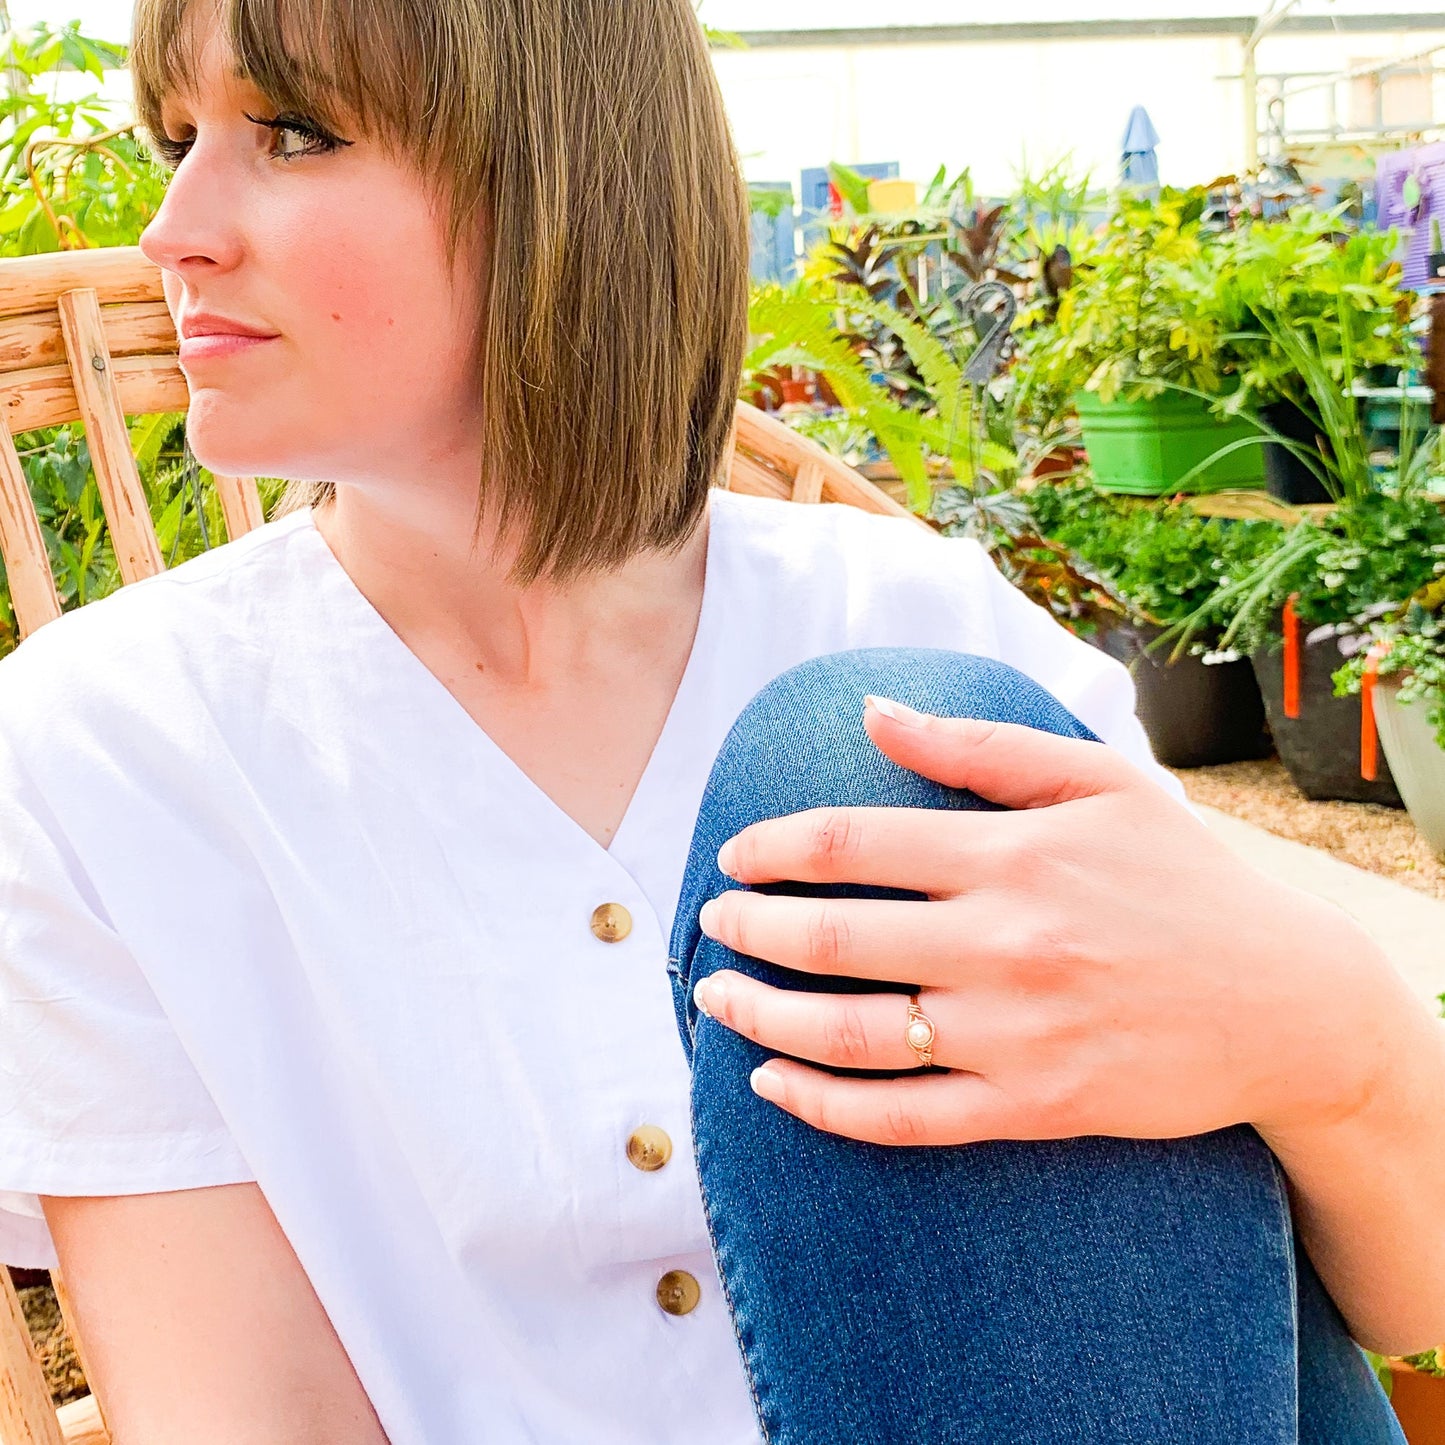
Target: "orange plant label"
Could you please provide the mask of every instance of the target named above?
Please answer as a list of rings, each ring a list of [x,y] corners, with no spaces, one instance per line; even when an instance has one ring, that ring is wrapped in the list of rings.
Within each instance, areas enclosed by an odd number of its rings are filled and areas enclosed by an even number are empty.
[[[1301,651],[1300,624],[1296,611],[1296,604],[1299,594],[1291,594],[1285,604],[1283,615],[1283,704],[1285,718],[1298,719],[1301,714]]]
[[[1374,705],[1374,697],[1378,676],[1379,654],[1373,650],[1369,654],[1362,680],[1361,699],[1361,775],[1364,780],[1375,781],[1378,775],[1378,733]]]

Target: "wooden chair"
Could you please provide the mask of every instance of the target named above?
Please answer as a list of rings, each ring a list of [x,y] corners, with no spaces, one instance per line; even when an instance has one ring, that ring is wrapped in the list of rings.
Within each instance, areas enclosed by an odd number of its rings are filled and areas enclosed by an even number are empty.
[[[0,260],[0,541],[21,639],[61,614],[61,606],[35,510],[13,439],[15,433],[83,420],[105,513],[124,584],[163,570],[161,552],[127,432],[125,417],[186,410],[189,390],[177,360],[178,341],[163,295],[160,272],[135,247],[125,247]],[[889,515],[911,516],[890,497],[816,444],[745,403],[739,403],[722,482],[731,489],[806,503],[838,502]],[[93,1395],[55,1410],[8,1271],[0,1267],[0,1445],[110,1445],[101,1405]],[[216,477],[228,535],[237,538],[264,521],[254,478]],[[63,1277],[51,1274],[68,1328],[84,1369],[84,1347],[75,1329]]]

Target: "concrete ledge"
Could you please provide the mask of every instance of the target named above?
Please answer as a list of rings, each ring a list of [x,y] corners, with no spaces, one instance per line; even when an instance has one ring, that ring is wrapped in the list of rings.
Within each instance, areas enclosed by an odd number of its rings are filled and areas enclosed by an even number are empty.
[[[1211,808],[1196,805],[1196,811],[1236,852],[1262,871],[1341,906],[1367,929],[1421,996],[1432,1001],[1445,990],[1445,902],[1344,862],[1324,852],[1268,832]]]

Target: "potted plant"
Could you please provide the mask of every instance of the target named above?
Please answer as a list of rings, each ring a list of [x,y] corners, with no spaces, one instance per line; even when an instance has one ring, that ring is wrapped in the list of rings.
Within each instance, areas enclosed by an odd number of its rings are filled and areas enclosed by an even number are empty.
[[[1353,393],[1352,355],[1346,347],[1343,378],[1333,368],[1315,331],[1267,322],[1264,327],[1305,386],[1327,444],[1315,453],[1274,432],[1275,439],[1293,451],[1338,501],[1325,507],[1287,509],[1274,547],[1228,568],[1217,593],[1169,633],[1179,648],[1201,627],[1223,627],[1219,645],[1249,656],[1259,679],[1276,747],[1295,782],[1307,797],[1404,806],[1386,763],[1362,770],[1363,722],[1359,698],[1336,696],[1332,679],[1343,659],[1333,630],[1372,606],[1410,595],[1435,578],[1437,562],[1445,555],[1445,514],[1429,489],[1441,463],[1439,434],[1420,447],[1404,447],[1391,477],[1375,477],[1358,398]]]
[[[1027,364],[1045,382],[1072,392],[1097,485],[1108,490],[1146,495],[1172,494],[1184,488],[1198,492],[1264,484],[1257,429],[1247,418],[1225,413],[1222,403],[1240,384],[1232,337],[1242,331],[1245,318],[1237,294],[1225,283],[1213,252],[1214,238],[1201,227],[1206,194],[1166,190],[1157,202],[1125,197],[1092,254],[1074,258],[1072,285],[1063,293],[1053,323],[1041,329],[1027,349]]]
[[[1358,617],[1354,626],[1330,629],[1352,637],[1345,647],[1354,654],[1334,676],[1339,695],[1359,695],[1378,729],[1379,741],[1411,818],[1436,853],[1445,858],[1445,583],[1438,578],[1401,606],[1379,605]],[[1444,557],[1436,565],[1445,574]]]
[[[1445,557],[1445,512],[1426,492],[1408,485],[1355,498],[1320,515],[1304,515],[1292,525],[1278,524],[1273,546],[1229,565],[1215,595],[1168,635],[1178,643],[1200,625],[1223,626],[1217,645],[1249,657],[1259,680],[1276,746],[1297,785],[1309,797],[1404,806],[1387,763],[1381,762],[1372,778],[1363,775],[1361,744],[1364,728],[1359,698],[1337,696],[1333,679],[1344,660],[1335,631],[1383,599],[1409,595],[1433,580]]]
[[[1441,1445],[1445,1440],[1445,1343],[1418,1356],[1388,1358],[1386,1362],[1389,1376],[1388,1390],[1393,1408],[1410,1445]]]
[[[1238,364],[1239,385],[1224,409],[1258,416],[1295,447],[1266,439],[1263,460],[1268,491],[1285,501],[1304,504],[1331,501],[1327,476],[1305,464],[1302,455],[1322,456],[1327,433],[1310,388],[1285,337],[1306,333],[1314,353],[1338,390],[1351,385],[1357,377],[1383,375],[1396,379],[1410,365],[1412,294],[1401,289],[1397,234],[1370,231],[1346,234],[1339,210],[1327,213],[1299,206],[1286,219],[1248,224],[1220,238],[1216,248],[1223,286],[1232,290],[1245,315],[1244,329],[1231,339]]]
[[[1138,694],[1138,713],[1157,759],[1169,766],[1187,768],[1258,758],[1272,752],[1258,684],[1247,659],[1211,654],[1203,643],[1173,659],[1154,646],[1168,626],[1188,616],[1216,590],[1227,567],[1274,544],[1277,529],[1267,522],[1203,517],[1186,503],[1127,498],[1102,493],[1086,480],[1063,484],[1042,484],[1029,491],[1028,502],[1041,534],[1064,545],[1109,581],[1128,606],[1127,615],[1106,614],[1089,640],[1131,668]]]

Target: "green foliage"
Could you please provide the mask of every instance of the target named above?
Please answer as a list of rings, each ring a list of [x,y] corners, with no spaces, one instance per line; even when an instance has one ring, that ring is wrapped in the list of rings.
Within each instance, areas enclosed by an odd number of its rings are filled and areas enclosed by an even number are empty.
[[[61,63],[97,78],[123,58],[122,48],[82,36],[74,22],[57,29],[41,24],[5,35],[0,64],[13,78],[19,89],[0,100],[0,255],[26,255],[80,246],[133,244],[160,205],[165,179],[137,140],[125,109],[93,92],[70,101],[53,100],[43,82]]]
[[[1221,272],[1235,289],[1246,313],[1243,332],[1231,340],[1238,359],[1240,385],[1231,402],[1236,410],[1286,400],[1308,407],[1315,404],[1313,391],[1302,378],[1297,361],[1280,339],[1304,335],[1338,393],[1358,376],[1378,367],[1396,371],[1409,365],[1408,329],[1411,297],[1400,290],[1401,271],[1394,259],[1399,247],[1399,234],[1365,231],[1343,234],[1338,215],[1300,206],[1285,219],[1248,225],[1220,237],[1215,248]]]
[[[1399,699],[1403,703],[1421,703],[1428,709],[1427,720],[1435,730],[1437,742],[1445,749],[1445,610],[1445,548],[1441,549],[1436,565],[1437,578],[1403,603],[1378,616],[1378,607],[1356,617],[1353,655],[1334,675],[1336,695],[1343,696],[1360,693],[1371,653],[1375,653],[1379,675],[1400,677]]]
[[[1408,597],[1435,578],[1445,556],[1445,515],[1436,501],[1416,491],[1380,491],[1337,508],[1326,516],[1279,528],[1277,546],[1257,557],[1244,559],[1229,567],[1217,593],[1182,628],[1183,641],[1200,625],[1224,626],[1221,645],[1247,653],[1280,643],[1282,606],[1291,595],[1297,595],[1296,610],[1303,624],[1313,627],[1342,625],[1378,603]]]
[[[1242,566],[1277,544],[1279,527],[1270,522],[1201,517],[1186,503],[1127,498],[1099,491],[1090,481],[1082,479],[1062,484],[1039,484],[1027,496],[1040,533],[1061,543],[1111,581],[1139,619],[1167,625],[1188,617],[1213,595],[1228,570]]]
[[[18,435],[15,439],[64,611],[110,595],[122,582],[93,474],[83,425],[75,424]],[[177,565],[226,540],[224,518],[211,474],[194,463],[184,452],[184,414],[172,413],[140,417],[129,423],[129,432],[166,567]],[[17,645],[18,633],[4,565],[0,559],[0,657]],[[276,478],[258,483],[265,511],[274,505],[286,483]]]
[[[820,295],[805,281],[785,287],[774,284],[756,288],[750,306],[750,330],[757,341],[744,360],[743,379],[745,389],[761,372],[796,364],[825,375],[844,410],[875,437],[908,485],[914,510],[927,511],[932,495],[931,464],[935,459],[948,460],[957,479],[971,481],[978,471],[970,394],[959,366],[944,344],[925,327],[885,302],[872,301],[865,293],[847,299],[845,312],[870,319],[895,334],[926,382],[926,406],[906,408],[885,385],[878,383],[838,325],[838,303]],[[1012,461],[1012,455],[984,447],[984,460]]]
[[[1109,200],[1106,192],[1095,191],[1089,175],[1077,176],[1067,158],[1035,174],[1023,166],[1016,174],[1016,192],[1010,208],[1013,224],[1011,247],[1018,256],[1048,257],[1061,245],[1077,260],[1086,260],[1097,243],[1088,219],[1091,213],[1107,211]]]
[[[1096,251],[1075,256],[1074,285],[1064,294],[1055,318],[1024,346],[1034,386],[1048,385],[1065,394],[1093,390],[1105,401],[1139,399],[1178,389],[1205,397],[1232,415],[1286,399],[1303,407],[1330,437],[1355,425],[1339,458],[1334,495],[1350,495],[1370,470],[1353,398],[1339,400],[1356,378],[1382,370],[1395,374],[1410,364],[1410,294],[1400,291],[1396,235],[1342,234],[1338,215],[1301,207],[1284,219],[1250,222],[1234,231],[1219,231],[1204,223],[1206,193],[1198,189],[1185,192],[1165,190],[1158,201],[1125,196]],[[1313,470],[1331,472],[1331,457],[1314,452],[1301,457]],[[1319,417],[1321,408],[1351,413]]]
[[[1440,1345],[1428,1351],[1404,1357],[1406,1362],[1416,1369],[1438,1377],[1445,1377],[1445,1345]]]
[[[1371,1351],[1365,1350],[1361,1347],[1371,1367],[1375,1373],[1387,1398],[1392,1397],[1393,1387],[1393,1377],[1388,1358]]]
[[[1244,314],[1239,297],[1217,271],[1210,248],[1212,238],[1201,229],[1205,192],[1165,190],[1158,202],[1123,196],[1100,245],[1089,257],[1075,260],[1075,282],[1063,295],[1055,320],[1028,350],[1029,362],[1041,379],[1064,392],[1095,391],[1106,401],[1156,397],[1174,383],[1214,396],[1227,390],[1239,364],[1231,338],[1242,329]]]

